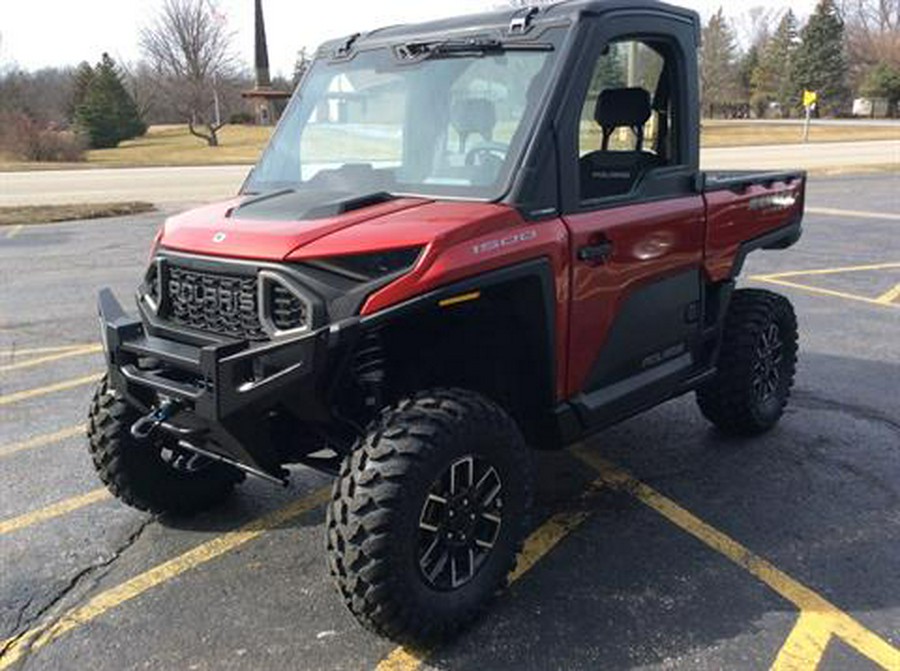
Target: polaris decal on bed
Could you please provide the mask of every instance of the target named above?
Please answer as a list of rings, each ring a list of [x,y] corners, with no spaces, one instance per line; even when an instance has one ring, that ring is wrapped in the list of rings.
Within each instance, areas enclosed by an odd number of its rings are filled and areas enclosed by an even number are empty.
[[[508,236],[504,238],[491,240],[477,244],[472,247],[473,253],[477,255],[502,249],[535,239],[537,236],[537,231],[534,229]]]
[[[778,211],[792,208],[797,203],[797,193],[793,190],[788,190],[752,198],[749,203],[749,209],[752,211],[766,210],[767,211]]]

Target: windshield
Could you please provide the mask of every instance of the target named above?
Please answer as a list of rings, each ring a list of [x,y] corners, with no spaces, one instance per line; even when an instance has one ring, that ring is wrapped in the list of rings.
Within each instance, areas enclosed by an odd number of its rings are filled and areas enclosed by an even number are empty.
[[[259,193],[285,188],[356,195],[378,192],[491,200],[502,195],[530,133],[538,102],[546,86],[555,54],[547,41],[543,48],[516,50],[501,48],[481,52],[441,50],[414,63],[404,62],[394,49],[382,48],[363,51],[346,61],[317,60],[293,99],[267,149],[248,180],[244,192]]]

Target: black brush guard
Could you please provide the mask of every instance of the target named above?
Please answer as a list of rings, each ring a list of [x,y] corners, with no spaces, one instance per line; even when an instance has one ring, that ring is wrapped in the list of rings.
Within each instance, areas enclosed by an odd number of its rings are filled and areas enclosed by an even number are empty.
[[[98,296],[98,307],[110,385],[132,405],[150,416],[164,406],[175,409],[153,427],[174,435],[187,446],[267,479],[287,482],[278,451],[262,424],[268,412],[284,404],[303,413],[303,421],[326,422],[332,419],[323,399],[329,397],[329,380],[336,374],[335,363],[343,358],[336,351],[347,351],[342,345],[356,339],[358,319],[348,320],[339,326],[326,327],[296,336],[259,343],[221,339],[191,331],[178,338],[178,330],[160,326],[138,300],[144,319],[128,316],[110,290],[104,288]]]

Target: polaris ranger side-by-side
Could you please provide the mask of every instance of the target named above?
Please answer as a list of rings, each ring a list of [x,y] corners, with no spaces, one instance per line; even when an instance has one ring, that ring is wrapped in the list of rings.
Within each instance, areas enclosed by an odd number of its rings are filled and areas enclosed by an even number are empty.
[[[323,45],[239,197],[170,218],[159,232],[137,299],[138,318],[128,317],[109,291],[100,292],[99,305],[108,369],[89,410],[90,449],[100,477],[120,499],[140,509],[186,515],[219,503],[247,474],[284,484],[290,464],[304,464],[336,476],[327,514],[327,564],[350,611],[371,629],[399,640],[429,640],[450,635],[471,620],[506,581],[525,534],[533,476],[528,448],[557,449],[676,396],[694,391],[703,415],[724,432],[755,435],[773,427],[783,413],[794,377],[798,327],[789,301],[768,291],[734,288],[746,255],[756,249],[785,249],[800,237],[805,184],[804,173],[712,173],[699,170],[698,15],[651,0],[577,0],[540,9],[513,10],[359,34]]]

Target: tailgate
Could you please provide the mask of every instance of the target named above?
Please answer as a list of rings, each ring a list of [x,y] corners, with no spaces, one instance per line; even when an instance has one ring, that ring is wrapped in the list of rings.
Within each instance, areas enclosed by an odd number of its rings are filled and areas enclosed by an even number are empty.
[[[744,254],[754,248],[784,248],[797,241],[799,235],[804,205],[806,173],[802,171],[790,172],[708,172],[703,174],[703,193],[707,210],[706,251],[706,267],[714,281],[725,279],[737,273]]]

